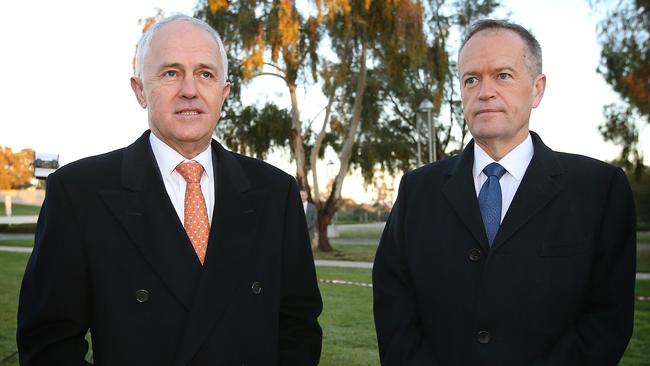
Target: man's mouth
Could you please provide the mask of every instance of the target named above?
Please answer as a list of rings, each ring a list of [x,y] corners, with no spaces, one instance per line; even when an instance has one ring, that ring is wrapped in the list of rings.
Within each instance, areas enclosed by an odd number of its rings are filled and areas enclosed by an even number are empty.
[[[497,109],[481,109],[475,114],[478,115],[488,113],[494,113],[501,112],[501,110]]]
[[[193,116],[198,115],[204,113],[199,109],[184,109],[177,111],[176,114],[183,116]]]

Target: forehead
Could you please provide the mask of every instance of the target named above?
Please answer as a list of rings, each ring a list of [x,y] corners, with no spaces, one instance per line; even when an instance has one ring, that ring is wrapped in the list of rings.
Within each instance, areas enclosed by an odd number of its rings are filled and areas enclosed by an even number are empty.
[[[519,35],[513,31],[505,29],[486,29],[475,34],[465,45],[460,54],[458,63],[461,73],[470,69],[480,68],[488,66],[501,67],[512,67],[524,66],[526,54],[526,45]]]
[[[178,21],[167,24],[156,31],[151,40],[149,51],[146,56],[145,65],[154,66],[161,63],[173,63],[188,64],[188,65],[201,63],[208,64],[220,64],[219,48],[215,39],[205,30],[194,24],[188,22]]]

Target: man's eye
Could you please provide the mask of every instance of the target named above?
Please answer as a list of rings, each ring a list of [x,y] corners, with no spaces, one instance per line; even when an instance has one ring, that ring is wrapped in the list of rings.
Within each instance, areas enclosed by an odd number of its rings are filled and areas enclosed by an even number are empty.
[[[213,78],[213,74],[212,73],[207,71],[204,71],[200,73],[200,76],[205,79],[209,79]]]
[[[511,78],[511,75],[507,73],[499,73],[498,76],[499,79],[502,80],[507,80]]]
[[[162,74],[166,77],[176,77],[178,75],[177,71],[173,70],[169,70],[167,71],[164,72],[166,73]]]
[[[471,86],[477,83],[478,81],[479,80],[475,77],[470,77],[466,79],[464,83],[467,86]]]

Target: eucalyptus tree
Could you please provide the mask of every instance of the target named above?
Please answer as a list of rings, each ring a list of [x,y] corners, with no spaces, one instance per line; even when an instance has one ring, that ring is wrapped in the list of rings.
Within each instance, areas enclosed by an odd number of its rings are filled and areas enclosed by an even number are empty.
[[[606,14],[598,26],[598,36],[602,47],[600,64],[597,70],[619,95],[623,103],[613,103],[604,107],[605,122],[599,126],[599,130],[605,139],[622,147],[618,162],[628,168],[634,167],[639,172],[642,168],[643,157],[639,142],[639,127],[650,124],[650,0],[622,0],[607,8],[608,2],[602,2]],[[595,5],[601,1],[595,1]]]

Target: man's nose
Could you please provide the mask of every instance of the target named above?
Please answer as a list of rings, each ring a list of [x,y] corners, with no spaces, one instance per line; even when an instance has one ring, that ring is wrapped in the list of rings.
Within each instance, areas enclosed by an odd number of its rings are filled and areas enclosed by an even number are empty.
[[[485,78],[487,79],[482,80],[479,86],[479,91],[478,98],[481,100],[488,100],[493,98],[496,96],[496,92],[494,84],[489,78]]]
[[[180,93],[181,97],[191,99],[196,97],[197,95],[197,83],[193,75],[186,75],[188,76],[184,77],[182,82],[181,89]]]

